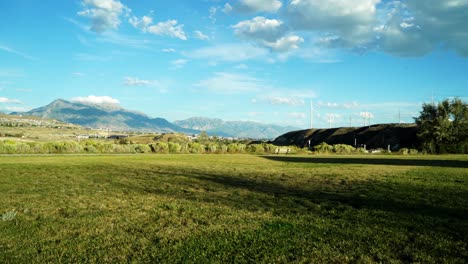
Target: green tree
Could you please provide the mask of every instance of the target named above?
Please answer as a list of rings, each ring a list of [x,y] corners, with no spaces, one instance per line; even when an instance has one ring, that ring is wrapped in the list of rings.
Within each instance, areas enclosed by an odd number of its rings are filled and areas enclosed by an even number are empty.
[[[415,118],[416,123],[419,129],[418,136],[421,142],[423,150],[429,153],[468,153],[468,105],[460,99],[456,99],[450,100],[446,99],[436,105],[432,104],[423,104],[419,117]]]

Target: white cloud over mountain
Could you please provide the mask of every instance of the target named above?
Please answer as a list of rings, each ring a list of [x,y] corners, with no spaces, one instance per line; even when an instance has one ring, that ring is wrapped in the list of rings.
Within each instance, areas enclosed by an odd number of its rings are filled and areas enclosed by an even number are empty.
[[[90,96],[82,97],[75,97],[71,99],[73,101],[83,103],[102,104],[118,104],[120,103],[119,100],[113,98],[108,96],[102,96],[88,95]]]

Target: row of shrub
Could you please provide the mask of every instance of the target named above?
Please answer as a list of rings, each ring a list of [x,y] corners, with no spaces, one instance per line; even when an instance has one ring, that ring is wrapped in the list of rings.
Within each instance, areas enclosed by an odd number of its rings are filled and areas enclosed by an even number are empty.
[[[324,142],[321,143],[313,147],[313,150],[317,153],[322,153],[320,154],[329,153],[347,154],[352,153],[367,153],[367,151],[363,148],[355,148],[352,146],[344,144],[338,144],[330,145]]]
[[[119,144],[115,142],[104,142],[91,140],[78,142],[74,141],[54,142],[19,142],[11,140],[0,140],[0,154],[56,154],[79,153],[159,153],[163,154],[216,153],[220,154],[227,153],[242,153],[265,154],[273,154],[277,152],[278,147],[274,145],[265,143],[257,144],[230,143],[226,144],[210,142],[206,144],[202,144],[197,142],[182,143],[168,142],[159,142],[148,144]],[[306,151],[293,146],[289,148],[288,153],[294,153],[302,152]]]
[[[368,153],[367,149],[361,148],[356,148],[352,146],[344,144],[338,144],[330,145],[324,142],[313,147],[314,152],[316,153],[325,154],[329,153],[346,154],[357,153],[359,154]],[[413,149],[403,148],[396,152],[397,154],[406,155],[415,155],[419,153],[417,149]],[[379,153],[386,154],[391,153],[386,150],[382,149],[378,149],[371,153]]]

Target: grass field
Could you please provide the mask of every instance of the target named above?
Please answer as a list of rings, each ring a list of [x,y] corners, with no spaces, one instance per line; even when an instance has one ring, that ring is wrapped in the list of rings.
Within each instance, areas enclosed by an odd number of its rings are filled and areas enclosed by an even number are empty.
[[[468,156],[286,156],[220,155],[79,155],[45,156],[0,156],[0,263],[93,263],[97,262],[206,263],[402,263],[468,263]]]

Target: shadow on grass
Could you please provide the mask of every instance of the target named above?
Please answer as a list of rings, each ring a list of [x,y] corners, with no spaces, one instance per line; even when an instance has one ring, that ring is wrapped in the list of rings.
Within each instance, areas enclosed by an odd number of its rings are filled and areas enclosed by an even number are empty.
[[[372,183],[344,191],[322,188],[313,184],[309,186],[289,186],[280,182],[268,181],[256,175],[243,174],[242,176],[217,174],[194,169],[176,172],[170,169],[165,170],[160,168],[152,183],[147,174],[155,173],[148,171],[145,177],[146,184],[137,186],[129,184],[119,186],[137,191],[193,201],[209,203],[217,203],[241,209],[254,211],[263,210],[275,210],[279,212],[289,213],[294,212],[298,213],[317,210],[317,205],[324,205],[333,208],[340,205],[346,205],[356,209],[367,209],[385,211],[409,216],[414,215],[434,217],[445,219],[468,219],[468,210],[464,208],[449,206],[451,199],[448,198],[438,204],[429,204],[420,197],[443,192],[449,195],[462,195],[468,198],[468,193],[462,193],[458,190],[419,189],[412,185],[392,183],[390,187],[389,183]],[[177,190],[161,187],[161,177],[169,177],[165,180],[178,178],[173,184],[177,186]],[[245,196],[235,194],[238,190],[249,191]],[[204,190],[200,192],[188,191],[191,189]],[[231,194],[226,196],[226,191]]]
[[[332,164],[351,164],[374,165],[386,165],[409,166],[453,167],[454,168],[468,168],[468,161],[454,160],[443,160],[437,159],[433,160],[423,159],[406,159],[384,158],[363,158],[345,157],[347,158],[339,157],[328,158],[320,157],[304,157],[282,156],[263,156],[263,158],[274,161],[288,162],[299,163],[309,163]]]

